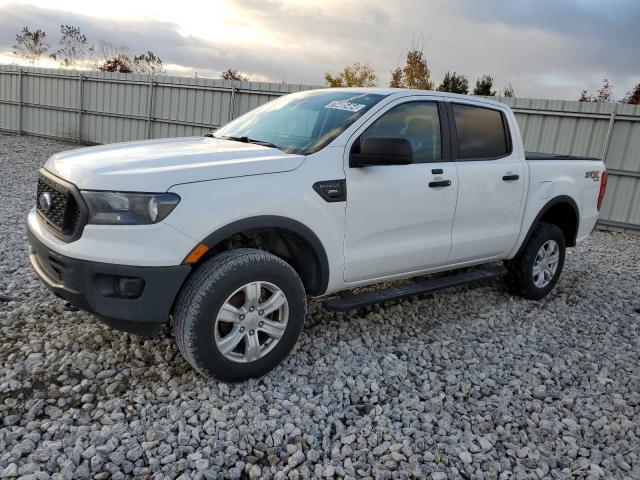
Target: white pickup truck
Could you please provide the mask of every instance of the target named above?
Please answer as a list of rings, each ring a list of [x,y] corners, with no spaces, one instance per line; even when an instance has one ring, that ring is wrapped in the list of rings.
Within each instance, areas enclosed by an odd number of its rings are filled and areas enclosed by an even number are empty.
[[[430,91],[350,88],[309,91],[281,97],[204,136],[133,142],[79,149],[53,155],[40,172],[36,205],[28,215],[29,253],[32,265],[49,289],[73,305],[92,313],[117,329],[152,335],[172,316],[177,344],[185,358],[202,374],[230,381],[259,376],[273,368],[291,351],[304,325],[307,296],[337,295],[324,302],[328,310],[344,310],[504,275],[515,292],[529,299],[541,299],[554,287],[563,268],[565,249],[586,238],[595,226],[608,177],[602,160],[525,152],[516,120],[508,105],[484,99]],[[355,287],[409,278],[378,290],[353,293],[347,291]],[[427,275],[450,270],[450,275]]]

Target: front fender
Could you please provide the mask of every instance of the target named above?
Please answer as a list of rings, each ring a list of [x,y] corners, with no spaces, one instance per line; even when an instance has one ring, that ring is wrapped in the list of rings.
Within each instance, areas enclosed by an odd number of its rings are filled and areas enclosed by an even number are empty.
[[[313,184],[317,179],[293,172],[283,173],[194,183],[174,186],[171,190],[181,196],[181,201],[165,222],[194,239],[192,248],[200,242],[212,246],[229,237],[244,230],[268,227],[276,227],[290,230],[306,239],[316,252],[322,269],[324,290],[330,289],[332,285],[341,285],[343,260],[342,251],[345,211],[344,202],[327,203],[313,190]]]

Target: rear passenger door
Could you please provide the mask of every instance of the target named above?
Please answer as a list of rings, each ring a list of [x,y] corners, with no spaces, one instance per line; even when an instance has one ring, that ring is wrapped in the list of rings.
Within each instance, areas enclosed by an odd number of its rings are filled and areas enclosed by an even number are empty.
[[[512,116],[496,106],[480,102],[458,103],[454,100],[448,103],[451,122],[453,158],[457,167],[459,185],[456,211],[452,231],[452,248],[449,263],[458,263],[482,259],[497,258],[507,254],[514,246],[520,231],[526,181],[526,171],[523,153],[519,151],[519,143],[513,142],[511,132],[518,128]]]

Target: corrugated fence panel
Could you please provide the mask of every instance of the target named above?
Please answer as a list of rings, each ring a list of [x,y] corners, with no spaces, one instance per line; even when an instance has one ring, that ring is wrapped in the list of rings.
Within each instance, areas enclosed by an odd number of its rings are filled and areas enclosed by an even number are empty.
[[[68,139],[90,143],[106,143],[175,136],[201,135],[225,124],[232,119],[278,96],[315,87],[310,86],[167,76],[153,76],[90,71],[3,66],[0,70],[0,130],[20,132]]]
[[[600,223],[607,226],[640,230],[640,106],[609,103],[593,103],[529,99],[500,99],[510,105],[513,109],[522,132],[526,150],[577,155],[603,158],[610,173],[606,195],[600,216]]]
[[[619,119],[615,122],[607,157],[607,167],[624,170],[639,170],[637,165],[640,165],[640,121],[633,122]]]
[[[0,66],[0,131],[17,132],[98,144],[162,137],[202,135],[255,108],[281,95],[318,87],[280,83],[244,82],[171,76],[155,76],[89,71]],[[640,229],[640,106],[606,103],[586,103],[544,99],[498,98],[513,108],[522,133],[526,150],[604,158],[610,174],[607,193],[601,214],[601,223],[613,227]]]
[[[19,92],[20,80],[16,72],[5,72],[0,69],[0,129],[4,129],[10,131],[19,131]]]
[[[607,192],[601,213],[601,219],[610,222],[633,225],[640,227],[640,198],[639,183],[638,178],[623,176],[610,175]]]
[[[22,108],[22,132],[30,134],[41,134],[47,136],[53,137],[75,139],[77,130],[77,115],[75,112],[63,111],[59,111],[51,109],[45,109],[28,106]]]
[[[11,131],[18,131],[18,105],[11,103],[1,103],[2,102],[19,102],[19,95],[18,91],[19,87],[19,76],[13,73],[4,73],[0,69],[0,128],[4,128]]]

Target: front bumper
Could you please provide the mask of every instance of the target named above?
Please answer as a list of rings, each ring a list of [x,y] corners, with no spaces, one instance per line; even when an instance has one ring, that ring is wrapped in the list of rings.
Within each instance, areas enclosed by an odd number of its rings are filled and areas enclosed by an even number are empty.
[[[192,266],[186,265],[149,267],[111,264],[77,259],[61,255],[45,245],[28,229],[29,251],[30,261],[34,269],[49,290],[78,308],[94,314],[101,320],[115,328],[141,334],[154,334],[168,317],[175,299]]]

